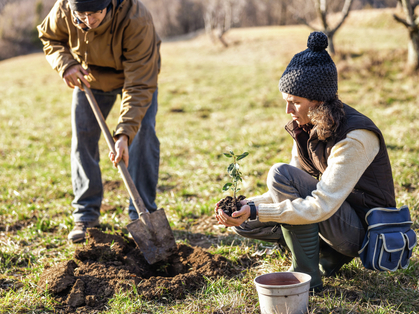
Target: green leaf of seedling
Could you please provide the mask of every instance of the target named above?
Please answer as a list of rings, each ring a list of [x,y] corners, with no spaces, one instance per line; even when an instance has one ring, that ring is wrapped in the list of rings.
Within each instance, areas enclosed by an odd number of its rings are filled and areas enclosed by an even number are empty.
[[[234,168],[234,164],[230,164],[228,167],[227,171],[230,173]]]
[[[238,156],[237,157],[237,161],[238,161],[244,158],[250,154],[248,152],[244,152],[244,153]]]
[[[237,161],[246,157],[250,153],[246,152],[245,152],[240,155],[235,155],[233,151],[228,152],[230,153],[224,153],[225,156],[229,157],[233,157],[233,163],[230,164],[227,169],[228,173],[231,178],[231,182],[225,184],[222,190],[227,192],[230,188],[233,192],[234,197],[236,197],[236,192],[240,190],[237,186],[239,182],[243,182],[242,177],[242,172],[240,171],[240,167]]]
[[[234,167],[231,171],[231,175],[233,178],[236,177],[237,173],[237,171]]]
[[[224,192],[229,190],[229,188],[234,184],[230,183],[227,183],[223,186],[222,191],[224,191]]]

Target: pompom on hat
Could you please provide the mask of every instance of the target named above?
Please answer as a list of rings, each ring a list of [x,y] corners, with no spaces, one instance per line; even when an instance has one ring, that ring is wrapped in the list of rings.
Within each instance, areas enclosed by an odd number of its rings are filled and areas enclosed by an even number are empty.
[[[71,11],[86,12],[94,12],[99,11],[104,9],[110,4],[111,0],[68,0],[70,7]]]
[[[338,90],[338,78],[336,66],[326,50],[328,43],[328,38],[323,32],[313,32],[308,36],[307,47],[309,48],[295,55],[294,56],[283,73],[279,83],[279,90],[281,92],[312,100],[323,101],[334,99]]]

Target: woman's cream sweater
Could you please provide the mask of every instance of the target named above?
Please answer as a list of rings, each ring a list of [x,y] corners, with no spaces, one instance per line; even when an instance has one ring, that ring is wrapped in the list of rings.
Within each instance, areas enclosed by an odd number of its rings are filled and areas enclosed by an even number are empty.
[[[279,203],[274,203],[269,191],[262,195],[249,198],[254,201],[258,209],[259,222],[264,222],[273,221],[281,223],[293,224],[298,225],[315,223],[326,220],[336,212],[351,192],[364,172],[371,163],[379,151],[380,147],[378,136],[374,132],[362,129],[358,129],[348,133],[346,138],[334,145],[328,160],[328,166],[317,185],[316,189],[312,191],[311,195],[304,198],[299,198],[292,200],[285,200]],[[290,164],[300,168],[295,142],[292,152],[292,158]]]

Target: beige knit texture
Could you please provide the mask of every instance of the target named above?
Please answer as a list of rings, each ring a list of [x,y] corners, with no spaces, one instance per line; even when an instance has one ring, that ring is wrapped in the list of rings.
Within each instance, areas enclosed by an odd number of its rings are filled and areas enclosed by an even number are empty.
[[[299,198],[292,201],[288,200],[274,204],[269,192],[262,195],[249,198],[254,201],[258,209],[259,222],[265,222],[272,221],[280,223],[295,224],[295,225],[310,224],[326,220],[336,212],[351,192],[364,172],[371,163],[379,151],[380,147],[378,136],[374,132],[366,130],[361,129],[348,132],[346,139],[339,142],[332,148],[331,154],[328,159],[328,168],[326,169],[312,194],[304,199]],[[293,149],[292,164],[298,167],[298,159]]]

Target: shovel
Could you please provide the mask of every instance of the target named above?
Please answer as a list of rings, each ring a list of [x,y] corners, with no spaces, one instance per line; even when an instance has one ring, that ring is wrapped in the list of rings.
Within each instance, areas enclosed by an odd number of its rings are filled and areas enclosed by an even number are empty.
[[[157,262],[166,260],[173,252],[176,247],[174,236],[166,216],[163,207],[151,213],[147,210],[141,197],[137,190],[131,177],[123,160],[117,165],[139,217],[140,218],[127,225],[127,228],[149,264],[153,264]],[[116,155],[113,137],[112,137],[97,103],[91,90],[82,83],[85,93],[107,142],[110,150]]]

